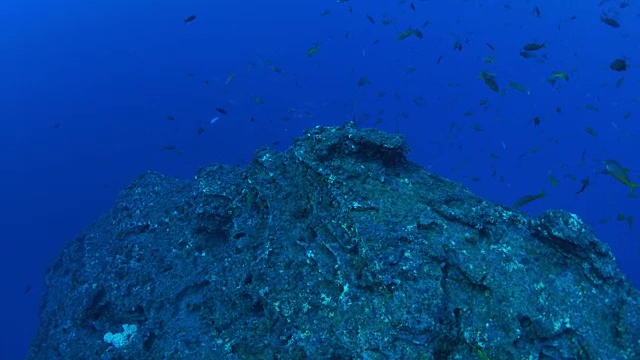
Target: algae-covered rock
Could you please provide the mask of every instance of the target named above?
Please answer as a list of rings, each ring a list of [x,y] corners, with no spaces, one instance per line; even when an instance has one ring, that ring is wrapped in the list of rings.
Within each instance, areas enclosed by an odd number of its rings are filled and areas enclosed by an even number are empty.
[[[442,178],[407,160],[408,149],[402,136],[357,127],[351,122],[342,127],[317,127],[309,130],[284,153],[268,149],[257,150],[254,160],[245,168],[215,165],[199,170],[195,181],[178,180],[155,173],[143,174],[122,192],[111,210],[65,247],[46,275],[47,290],[41,306],[41,322],[28,359],[528,359],[640,359],[640,295],[621,274],[610,251],[577,216],[561,211],[549,211],[536,218],[478,197],[459,184]],[[137,327],[122,347],[104,341],[105,333],[120,334],[124,325]]]

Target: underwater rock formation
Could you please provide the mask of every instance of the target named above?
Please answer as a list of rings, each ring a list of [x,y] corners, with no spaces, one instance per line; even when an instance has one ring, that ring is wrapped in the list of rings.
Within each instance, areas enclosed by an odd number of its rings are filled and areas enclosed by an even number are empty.
[[[409,150],[403,137],[349,124],[339,127],[317,127],[309,130],[284,153],[261,148],[247,167],[214,165],[201,169],[193,182],[151,173],[143,174],[121,193],[111,210],[66,246],[47,272],[40,327],[32,342],[28,359],[538,359],[640,359],[640,294],[621,274],[610,251],[577,216],[561,211],[549,211],[536,218],[503,206],[482,200],[460,185],[430,173],[405,158]]]

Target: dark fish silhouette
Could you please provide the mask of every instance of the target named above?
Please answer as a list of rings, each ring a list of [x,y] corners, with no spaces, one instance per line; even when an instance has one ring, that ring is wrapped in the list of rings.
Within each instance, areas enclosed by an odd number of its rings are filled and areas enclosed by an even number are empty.
[[[536,51],[541,49],[545,47],[545,43],[543,42],[541,43],[529,43],[523,46],[522,50],[528,52]]]
[[[545,196],[545,191],[543,188],[542,190],[539,194],[531,195],[527,195],[517,199],[513,206],[513,208],[520,208],[536,200],[541,199]]]
[[[627,64],[625,60],[623,59],[617,58],[619,59],[615,59],[610,65],[610,68],[615,71],[621,72],[622,71],[626,71],[627,69]]]
[[[588,175],[587,177],[581,180],[581,188],[574,194],[579,194],[583,192],[584,192],[589,185],[590,184]]]
[[[602,22],[609,26],[614,28],[618,28],[620,27],[620,23],[616,20],[605,15],[602,15],[600,19],[601,19]]]
[[[184,19],[184,23],[186,26],[186,24],[191,22],[195,20],[196,18],[195,14],[190,16]]]

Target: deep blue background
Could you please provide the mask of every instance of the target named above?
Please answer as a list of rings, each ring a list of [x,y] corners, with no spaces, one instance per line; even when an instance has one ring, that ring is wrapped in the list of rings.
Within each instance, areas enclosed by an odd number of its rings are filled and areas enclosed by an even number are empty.
[[[577,213],[610,245],[623,271],[639,286],[639,225],[616,220],[618,213],[640,222],[639,200],[629,196],[629,189],[602,172],[605,160],[614,159],[630,169],[630,179],[640,183],[639,140],[640,11],[636,2],[621,10],[619,1],[595,2],[519,1],[415,1],[415,13],[409,2],[389,1],[261,1],[79,0],[51,1],[3,0],[0,4],[0,113],[2,125],[0,133],[0,223],[2,230],[0,359],[23,359],[37,324],[37,309],[43,290],[43,273],[63,245],[110,207],[116,195],[132,178],[148,169],[190,179],[198,167],[214,162],[246,164],[258,146],[286,147],[303,129],[320,124],[339,124],[354,117],[363,125],[404,133],[413,150],[411,158],[437,174],[462,182],[483,197],[506,204],[546,188],[546,197],[522,209],[534,215],[553,207]],[[538,61],[519,57],[520,47],[532,41],[545,42]],[[483,70],[494,73],[504,93],[496,95],[478,77]],[[396,39],[408,26],[419,27],[428,19],[423,38]],[[620,56],[628,59],[629,71],[620,74],[609,69],[609,63]],[[554,70],[568,72],[570,79],[553,87],[546,80]],[[604,11],[623,24],[616,30],[599,21]],[[529,87],[529,96],[507,86],[511,80]],[[581,179],[589,176],[592,184],[578,196]],[[319,51],[309,58],[306,51],[319,42]],[[158,151],[162,145],[175,145],[179,151]],[[359,78],[367,77],[372,84],[358,88]],[[585,125],[596,130],[597,138],[584,132]],[[550,173],[561,182],[555,188],[548,179]],[[464,45],[462,51],[452,50],[457,39]],[[182,24],[188,15],[197,15],[195,22]],[[420,107],[411,101],[420,95],[425,101]],[[537,4],[542,17],[530,15]],[[217,114],[215,107],[227,109],[228,115]],[[626,77],[619,89],[614,85],[621,76]],[[396,23],[382,25],[383,15]],[[536,116],[543,119],[538,127],[532,123]],[[221,117],[214,125],[208,122],[215,116]],[[540,146],[538,153],[523,155]],[[256,103],[256,95],[267,103]],[[418,69],[407,75],[409,66]]]

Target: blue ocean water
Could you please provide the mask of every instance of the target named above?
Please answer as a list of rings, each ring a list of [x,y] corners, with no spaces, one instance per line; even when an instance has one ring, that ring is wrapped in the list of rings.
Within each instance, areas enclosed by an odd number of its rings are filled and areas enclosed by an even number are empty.
[[[614,160],[626,169],[631,182],[640,182],[639,138],[640,134],[640,5],[630,1],[575,2],[539,1],[359,1],[144,1],[128,0],[65,1],[5,0],[0,3],[0,104],[3,128],[0,133],[2,256],[2,308],[1,359],[22,359],[37,325],[38,306],[43,290],[43,273],[63,245],[110,207],[117,193],[141,172],[152,170],[190,179],[198,167],[214,162],[247,164],[256,148],[269,146],[284,150],[303,129],[318,125],[338,125],[349,119],[363,126],[404,133],[412,150],[411,159],[440,175],[462,183],[489,200],[511,205],[524,195],[546,194],[521,209],[533,216],[547,209],[564,209],[581,216],[612,249],[622,270],[640,287],[640,224],[639,199],[607,170],[607,161]],[[623,60],[628,69],[617,72],[610,67],[615,59]],[[541,49],[522,52],[527,43]]]

